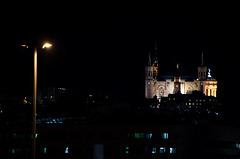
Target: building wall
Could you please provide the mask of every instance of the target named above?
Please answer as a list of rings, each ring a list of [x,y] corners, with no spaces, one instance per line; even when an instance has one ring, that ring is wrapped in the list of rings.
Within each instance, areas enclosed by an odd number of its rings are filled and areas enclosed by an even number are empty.
[[[200,82],[196,80],[192,81],[188,81],[186,82],[184,81],[182,85],[183,89],[182,87],[182,92],[180,93],[185,94],[192,94],[193,91],[200,91],[200,85],[199,87]]]
[[[201,91],[201,82],[203,86],[203,93],[207,96],[212,96],[216,97],[217,95],[217,81],[198,81],[200,80],[189,81],[181,80],[181,93],[184,94],[192,94],[193,91]],[[166,97],[170,94],[173,94],[174,86],[174,82],[169,79],[165,80],[167,81],[157,81],[154,87],[155,87],[155,92],[153,88],[150,89],[154,91],[151,95],[156,95],[158,99],[162,97]],[[154,82],[152,82],[151,85],[154,85]]]
[[[217,97],[217,81],[203,81],[203,91],[206,96],[212,96]]]
[[[155,97],[155,87],[153,77],[153,66],[146,66],[145,69],[145,98],[153,98],[154,95]]]
[[[153,158],[182,158],[186,159],[191,158],[211,159],[228,158],[240,158],[240,131],[239,127],[235,127],[224,125],[209,125],[204,124],[192,125],[174,125],[162,124],[153,125],[149,124],[135,125],[93,125],[95,124],[89,125],[53,125],[38,125],[38,135],[36,145],[37,159],[54,158],[62,159],[75,158],[94,159],[92,158],[118,159],[127,158],[125,159],[135,158],[140,159]],[[28,126],[19,126],[16,132],[10,132],[5,155],[9,155],[5,158],[20,159],[31,159],[31,139],[27,138],[30,142],[26,143],[26,137],[30,135],[23,131],[28,128]]]
[[[169,94],[173,94],[174,86],[174,82],[169,79],[170,80],[162,81],[157,81],[156,84],[156,95],[158,99],[162,97],[160,96],[167,97],[168,95]]]
[[[153,84],[154,84],[153,80],[145,80],[145,98],[153,98]]]

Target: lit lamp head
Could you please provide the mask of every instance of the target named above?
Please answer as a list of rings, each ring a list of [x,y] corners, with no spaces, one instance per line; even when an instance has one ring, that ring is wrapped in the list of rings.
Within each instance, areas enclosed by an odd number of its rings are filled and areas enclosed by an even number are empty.
[[[46,43],[42,46],[43,50],[44,48],[48,48],[52,47],[52,44],[48,43]]]
[[[19,45],[19,46],[27,48],[29,48],[29,46],[27,45]]]

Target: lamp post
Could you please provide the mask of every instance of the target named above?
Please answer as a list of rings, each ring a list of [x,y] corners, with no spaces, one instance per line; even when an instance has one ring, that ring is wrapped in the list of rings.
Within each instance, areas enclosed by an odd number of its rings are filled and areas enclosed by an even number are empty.
[[[34,47],[34,70],[33,87],[33,127],[32,131],[33,135],[32,150],[32,158],[35,159],[36,155],[36,112],[37,96],[37,47]],[[42,47],[42,49],[48,48],[52,46],[53,45],[49,43],[45,43]],[[19,45],[23,47],[29,48],[29,46],[27,45]]]
[[[33,88],[33,131],[32,129],[33,133],[32,154],[33,159],[35,159],[36,149],[36,137],[35,139],[36,133],[36,112],[37,96],[37,47],[35,47],[34,50],[34,73]]]

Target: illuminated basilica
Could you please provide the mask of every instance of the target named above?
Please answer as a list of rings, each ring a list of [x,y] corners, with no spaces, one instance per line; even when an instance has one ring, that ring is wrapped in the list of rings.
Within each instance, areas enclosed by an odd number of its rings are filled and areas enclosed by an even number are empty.
[[[212,96],[216,97],[217,95],[217,80],[212,77],[211,74],[210,70],[205,64],[204,66],[203,57],[203,53],[202,56],[202,62],[200,66],[198,68],[198,77],[188,76],[181,76],[179,72],[179,64],[177,64],[176,72],[174,76],[158,76],[158,60],[157,56],[151,58],[150,52],[149,54],[148,64],[145,68],[145,98],[152,99],[155,95],[160,101],[161,97],[166,97],[170,94],[192,94],[193,91],[198,91],[203,93],[207,96]],[[156,51],[156,47],[155,45],[155,49]]]

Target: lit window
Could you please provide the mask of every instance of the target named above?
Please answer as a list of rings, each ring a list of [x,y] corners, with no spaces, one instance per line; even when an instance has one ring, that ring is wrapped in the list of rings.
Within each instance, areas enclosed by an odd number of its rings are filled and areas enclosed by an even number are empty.
[[[57,88],[60,90],[66,90],[66,88]]]
[[[15,149],[12,149],[12,154],[14,154],[15,153]]]
[[[135,133],[135,138],[141,139],[139,138],[144,138],[144,133]]]
[[[161,137],[164,139],[168,139],[168,133],[161,133]]]
[[[156,147],[153,147],[152,149],[152,153],[156,153]]]
[[[32,139],[34,135],[32,133],[30,136],[31,140]],[[38,136],[37,132],[35,135],[35,140]]]
[[[170,154],[176,153],[176,148],[170,148]]]
[[[165,153],[166,152],[166,148],[164,147],[160,147],[159,153],[160,152],[161,153]]]
[[[126,154],[130,153],[129,152],[129,147],[124,148],[126,149]]]
[[[240,145],[237,141],[236,145],[236,149],[240,149]]]
[[[67,155],[68,151],[68,147],[66,147],[65,152]]]
[[[147,133],[146,136],[147,139],[151,139],[152,137],[152,133]]]
[[[43,153],[46,154],[46,150],[47,150],[45,146],[43,149]]]

